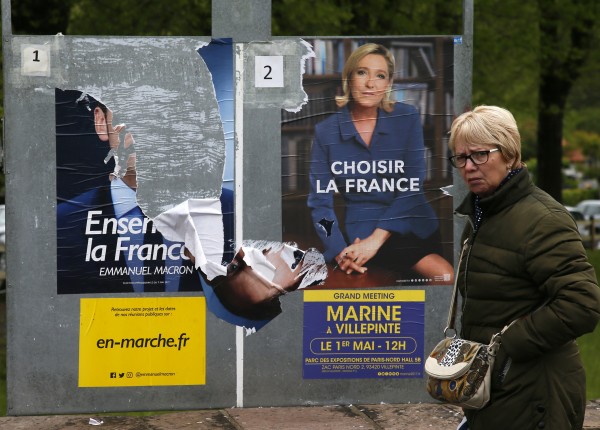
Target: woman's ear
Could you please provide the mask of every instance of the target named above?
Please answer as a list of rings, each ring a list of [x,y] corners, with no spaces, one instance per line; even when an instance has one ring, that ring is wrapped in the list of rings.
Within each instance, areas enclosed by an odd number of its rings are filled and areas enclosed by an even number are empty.
[[[108,129],[106,117],[103,111],[98,106],[94,110],[94,116],[95,130],[98,136],[101,141],[108,141],[109,139]]]

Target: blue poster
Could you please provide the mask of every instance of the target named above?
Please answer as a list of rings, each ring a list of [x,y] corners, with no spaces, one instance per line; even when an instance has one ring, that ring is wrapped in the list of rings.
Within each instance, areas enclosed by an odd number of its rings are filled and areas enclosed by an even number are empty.
[[[366,378],[421,378],[423,374],[424,316],[425,291],[421,290],[406,290],[402,291],[384,290],[313,290],[304,292],[303,375],[305,379]]]
[[[233,226],[233,152],[232,126],[233,122],[233,50],[231,40],[216,40],[197,50],[182,50],[182,62],[189,72],[181,85],[173,84],[173,77],[166,82],[147,69],[135,80],[131,74],[131,81],[100,88],[91,87],[95,93],[72,89],[55,88],[57,210],[57,294],[172,292],[203,291],[200,274],[186,254],[184,243],[167,240],[157,229],[150,216],[142,210],[139,195],[142,184],[148,192],[166,198],[181,189],[200,194],[201,189],[186,182],[190,176],[195,177],[210,170],[202,163],[207,160],[225,170],[224,176],[215,166],[216,177],[223,181],[220,197],[225,242],[218,258],[224,265],[232,260]],[[161,173],[159,180],[165,184],[163,191],[149,184],[148,164],[159,165],[160,157],[177,160],[176,174]],[[167,150],[164,142],[180,142],[177,151]],[[196,98],[181,111],[181,105],[191,94]],[[142,116],[147,108],[161,120]],[[167,88],[154,92],[148,91],[150,81],[157,88]],[[156,123],[159,127],[166,135],[156,134]],[[173,205],[168,202],[164,202],[164,209]],[[130,60],[124,66],[133,67]]]
[[[314,51],[314,57],[306,59],[303,85],[308,97],[307,104],[298,112],[283,112],[281,132],[282,235],[283,241],[294,242],[302,249],[315,248],[323,254],[329,270],[325,285],[332,289],[402,287],[432,285],[453,285],[453,204],[447,188],[452,185],[452,169],[447,159],[447,137],[452,121],[454,44],[451,36],[405,38],[345,38],[307,39]]]

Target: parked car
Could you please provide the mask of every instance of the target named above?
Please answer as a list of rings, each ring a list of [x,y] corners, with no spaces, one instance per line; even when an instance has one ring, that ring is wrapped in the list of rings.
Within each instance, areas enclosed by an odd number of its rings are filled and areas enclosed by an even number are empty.
[[[585,246],[587,248],[596,249],[600,249],[600,200],[583,200],[574,207],[565,206],[569,211],[576,221]],[[593,236],[592,238],[591,229],[593,225]]]
[[[572,206],[565,206],[576,222],[578,227],[578,230],[584,242],[588,239],[589,233],[589,226],[590,222],[586,221],[585,217],[582,212],[581,212]]]
[[[574,207],[572,206],[565,206],[565,207],[573,217],[575,220],[576,221],[581,221],[585,219],[585,217],[582,212],[581,212]]]
[[[592,218],[596,219],[600,219],[600,200],[584,200],[575,205],[575,210],[580,211],[587,220]]]

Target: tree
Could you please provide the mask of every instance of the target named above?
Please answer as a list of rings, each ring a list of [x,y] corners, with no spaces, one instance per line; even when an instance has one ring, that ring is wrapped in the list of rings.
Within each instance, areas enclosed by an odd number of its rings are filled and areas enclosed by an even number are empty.
[[[598,133],[600,128],[597,118],[600,113],[598,74],[600,62],[599,50],[589,55],[595,39],[599,33],[600,3],[596,0],[539,0],[535,2],[524,2],[520,0],[475,0],[474,35],[473,104],[496,104],[507,108],[515,115],[522,134],[524,160],[537,156],[539,160],[538,184],[560,200],[561,142],[564,128],[573,131],[580,128]],[[71,35],[186,35],[211,36],[211,0],[172,0],[168,2],[145,0],[121,0],[117,2],[99,2],[92,0],[21,0],[12,2],[13,34],[55,34],[59,32]],[[371,35],[405,35],[462,34],[462,0],[369,0],[362,2],[351,0],[322,0],[318,2],[303,0],[272,0],[272,35],[278,36]],[[575,96],[570,98],[573,89]]]
[[[73,0],[46,0],[42,2],[26,1],[11,1],[11,11],[12,33],[23,35],[53,35],[60,32],[65,33],[69,20],[69,13]]]
[[[565,149],[569,150],[569,147],[581,150],[588,158],[590,167],[598,168],[598,163],[600,160],[600,137],[597,133],[581,130],[577,130],[572,133],[569,145]]]
[[[71,9],[68,30],[69,35],[110,35],[163,36],[185,35],[190,36],[211,36],[211,0],[176,0],[162,1],[144,0],[130,1],[126,0],[114,1],[73,0],[73,5]]]
[[[366,2],[358,2],[354,0],[322,0],[318,2],[291,0],[272,0],[272,35],[301,36],[382,35],[460,34],[462,30],[461,22],[462,12],[462,0],[429,0],[425,2],[421,0],[370,0]]]
[[[574,84],[571,90],[567,104],[565,115],[565,132],[566,134],[579,130],[586,130],[600,134],[600,104],[600,78],[600,49],[592,49],[578,79]],[[600,26],[597,25],[595,39],[593,43],[596,48],[600,42]]]
[[[540,33],[540,77],[538,97],[538,114],[537,131],[538,153],[538,185],[558,200],[562,202],[562,177],[556,172],[560,172],[562,159],[562,144],[565,109],[570,91],[580,74],[592,47],[600,8],[595,0],[574,0],[570,2],[538,0],[540,15],[539,25]]]
[[[537,5],[533,2],[523,2],[519,0],[489,0],[475,3],[473,59],[473,94],[472,101],[474,106],[483,104],[501,106],[511,111],[517,121],[521,134],[523,159],[528,160],[536,156],[536,103],[539,69],[539,38],[537,26],[538,16]]]

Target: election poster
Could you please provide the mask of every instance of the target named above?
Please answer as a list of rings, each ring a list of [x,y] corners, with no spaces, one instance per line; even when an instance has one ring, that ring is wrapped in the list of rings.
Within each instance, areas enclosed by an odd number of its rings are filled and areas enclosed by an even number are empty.
[[[323,253],[328,267],[327,288],[401,287],[451,284],[453,279],[453,238],[452,199],[447,189],[452,185],[452,173],[448,161],[447,141],[453,113],[453,39],[449,37],[412,37],[408,38],[335,38],[307,39],[315,53],[305,63],[303,86],[308,95],[308,103],[298,112],[283,112],[282,117],[282,240],[297,243],[301,249],[315,248]]]
[[[311,323],[305,324],[303,346],[303,378],[308,379],[365,378],[419,378],[423,377],[424,316],[425,294],[423,290],[313,290],[305,292],[304,318]]]
[[[85,298],[80,300],[79,387],[165,386],[170,385],[204,385],[206,381],[206,303],[203,297],[170,298],[155,297],[151,298]]]
[[[136,57],[120,61],[118,70],[96,66],[84,61],[76,61],[75,82],[68,88],[55,88],[56,146],[57,294],[203,291],[201,275],[183,241],[166,236],[156,227],[156,217],[165,211],[194,199],[205,198],[196,208],[196,219],[217,233],[203,242],[216,244],[203,252],[218,265],[231,261],[233,254],[233,141],[232,132],[233,105],[229,97],[233,87],[232,44],[217,40],[203,46],[179,40],[169,41],[172,49],[150,46],[131,38],[139,52],[155,60],[140,68]],[[86,50],[97,49],[98,58],[104,59],[116,47],[107,42],[103,45],[86,46]],[[163,60],[170,51],[173,55],[171,63]],[[99,75],[103,85],[94,84]]]

